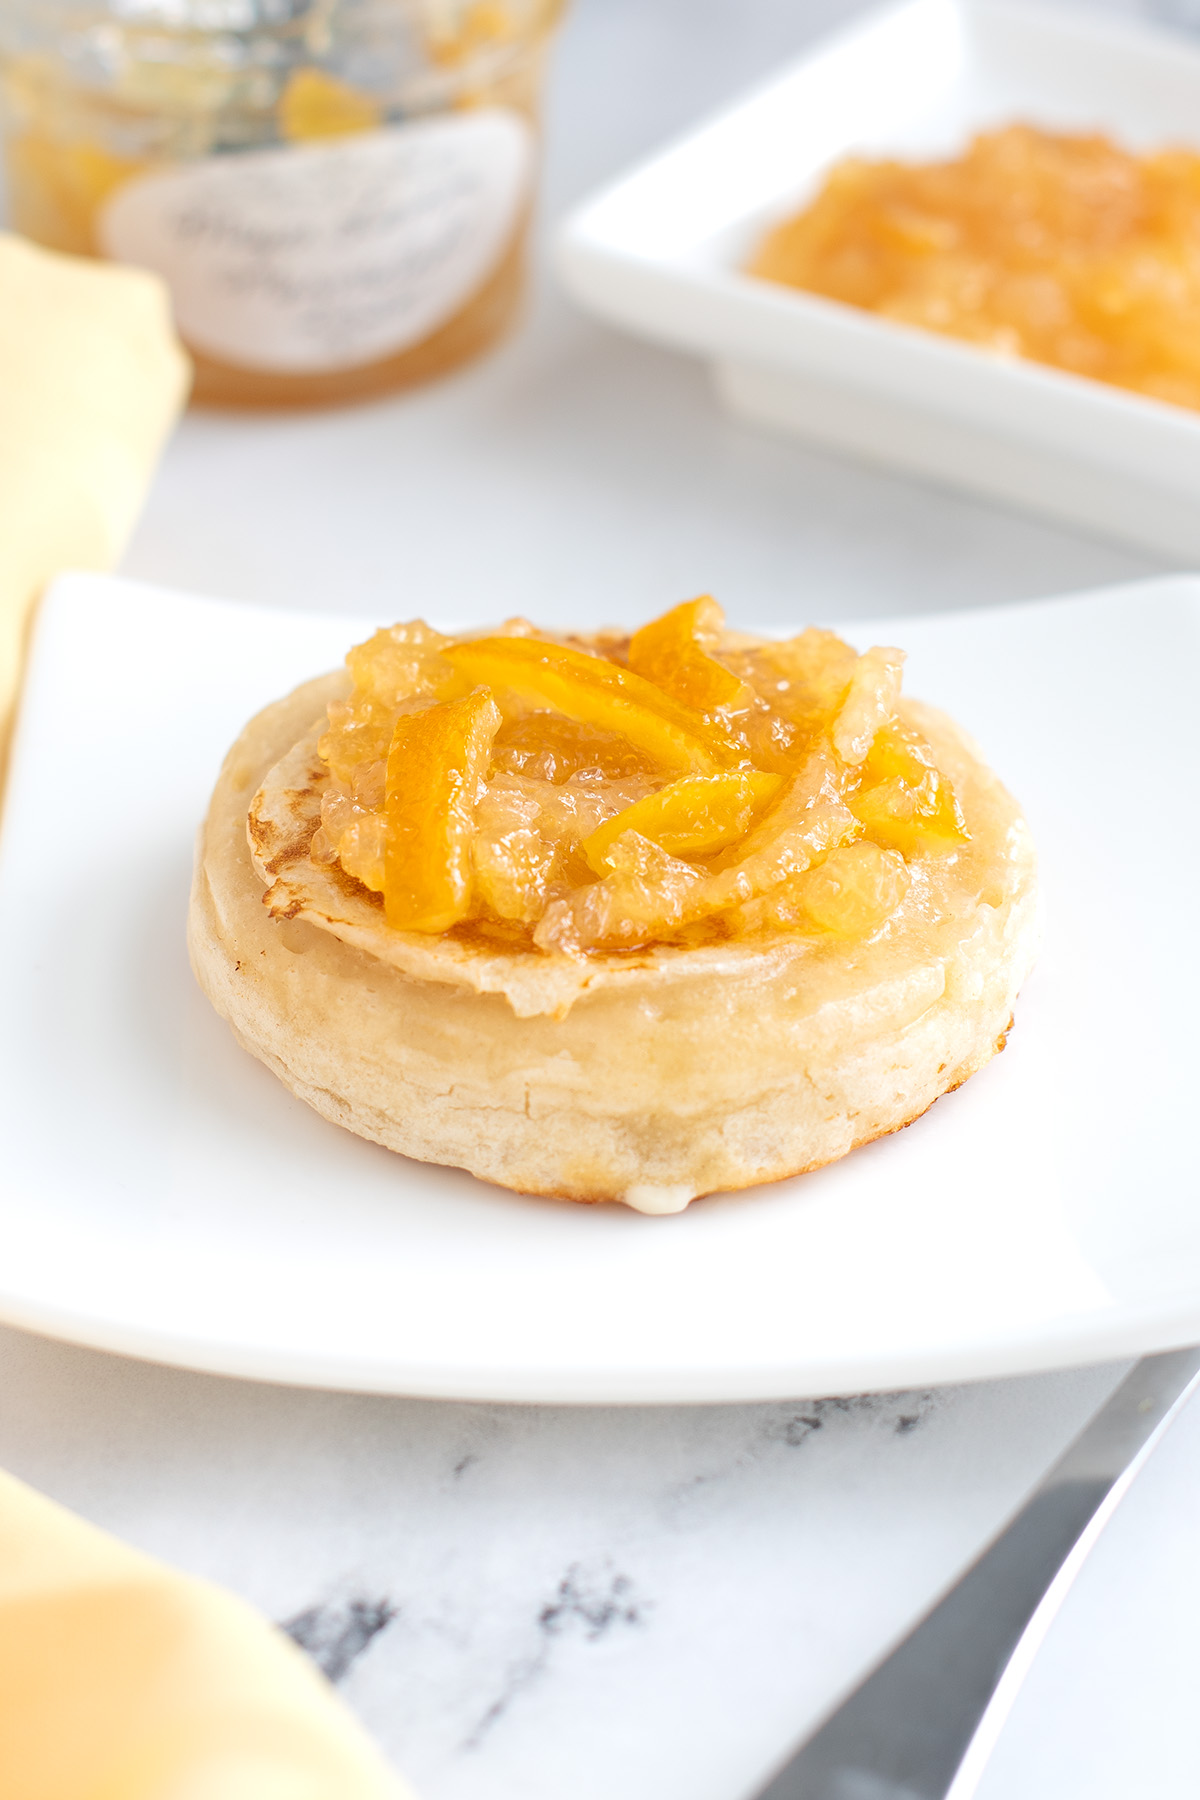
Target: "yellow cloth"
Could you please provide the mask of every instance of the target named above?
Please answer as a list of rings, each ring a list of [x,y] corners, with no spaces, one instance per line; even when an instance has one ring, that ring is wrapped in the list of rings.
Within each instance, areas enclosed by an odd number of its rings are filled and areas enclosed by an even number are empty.
[[[306,1657],[236,1597],[158,1565],[0,1473],[0,1800],[404,1800],[405,1792]],[[172,330],[165,290],[150,274],[55,254],[0,233],[0,769],[32,605],[49,577],[67,567],[106,568],[115,562],[136,519],[163,443],[186,395],[190,368]]]
[[[0,1793],[4,1800],[405,1800],[405,1792],[304,1654],[236,1597],[198,1580],[182,1576],[113,1539],[6,1475],[0,1474]]]
[[[106,569],[119,558],[140,508],[163,443],[187,394],[190,366],[174,334],[165,290],[157,278],[144,272],[42,250],[14,236],[0,234],[0,773],[32,604],[48,579],[64,567]]]

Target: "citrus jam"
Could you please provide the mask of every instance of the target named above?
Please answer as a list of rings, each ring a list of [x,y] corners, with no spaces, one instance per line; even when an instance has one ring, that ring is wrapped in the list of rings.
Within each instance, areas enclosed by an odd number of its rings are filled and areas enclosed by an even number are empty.
[[[759,247],[747,272],[916,326],[965,340],[997,353],[1030,359],[1195,409],[1200,403],[1200,154],[1182,148],[1135,156],[1101,135],[1068,135],[1019,124],[978,136],[956,160],[920,165],[850,158],[835,167],[808,208],[773,228]]]
[[[194,399],[222,406],[306,406],[356,400],[439,376],[489,349],[516,324],[524,291],[545,56],[562,0],[371,0],[335,8],[305,0],[6,0],[0,7],[0,107],[10,219],[15,229],[50,249],[141,264],[159,272],[171,288],[177,325],[195,364]]]
[[[922,859],[950,855],[970,840],[956,797],[929,744],[898,712],[903,653],[876,646],[861,656],[831,632],[813,628],[778,643],[728,633],[717,602],[704,597],[678,606],[627,638],[611,632],[589,639],[543,636],[519,619],[488,636],[446,637],[420,621],[386,628],[348,654],[352,691],[329,706],[329,727],[317,745],[328,776],[310,856],[380,895],[387,923],[398,930],[482,938],[512,949],[583,956],[663,944],[696,945],[781,931],[852,940],[876,931],[901,904]]]

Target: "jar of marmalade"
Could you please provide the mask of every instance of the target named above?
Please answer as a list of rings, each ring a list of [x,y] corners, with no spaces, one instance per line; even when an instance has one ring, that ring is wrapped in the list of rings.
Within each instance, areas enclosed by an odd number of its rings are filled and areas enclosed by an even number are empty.
[[[536,163],[539,95],[546,48],[562,0],[90,0],[0,0],[0,43],[9,211],[15,228],[48,247],[139,264],[161,273],[171,289],[178,327],[195,360],[197,399],[228,405],[300,405],[357,399],[445,372],[496,342],[514,321],[519,304]]]

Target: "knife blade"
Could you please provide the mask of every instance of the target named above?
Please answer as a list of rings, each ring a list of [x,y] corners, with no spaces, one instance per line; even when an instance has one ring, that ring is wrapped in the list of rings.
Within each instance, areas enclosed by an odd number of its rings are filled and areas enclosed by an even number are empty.
[[[755,1796],[755,1800],[943,1800],[1009,1661],[1053,1579],[1116,1483],[1133,1472],[1200,1384],[1200,1346],[1143,1357],[1050,1470],[1020,1511],[950,1590]]]

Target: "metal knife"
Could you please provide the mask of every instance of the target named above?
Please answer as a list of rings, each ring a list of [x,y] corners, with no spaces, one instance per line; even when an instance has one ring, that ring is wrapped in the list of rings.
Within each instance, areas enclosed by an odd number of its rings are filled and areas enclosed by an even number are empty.
[[[1139,1464],[1200,1384],[1200,1346],[1144,1357],[1059,1459],[1015,1518],[958,1582],[756,1796],[756,1800],[943,1800],[1010,1659],[1053,1579],[1116,1483]]]

